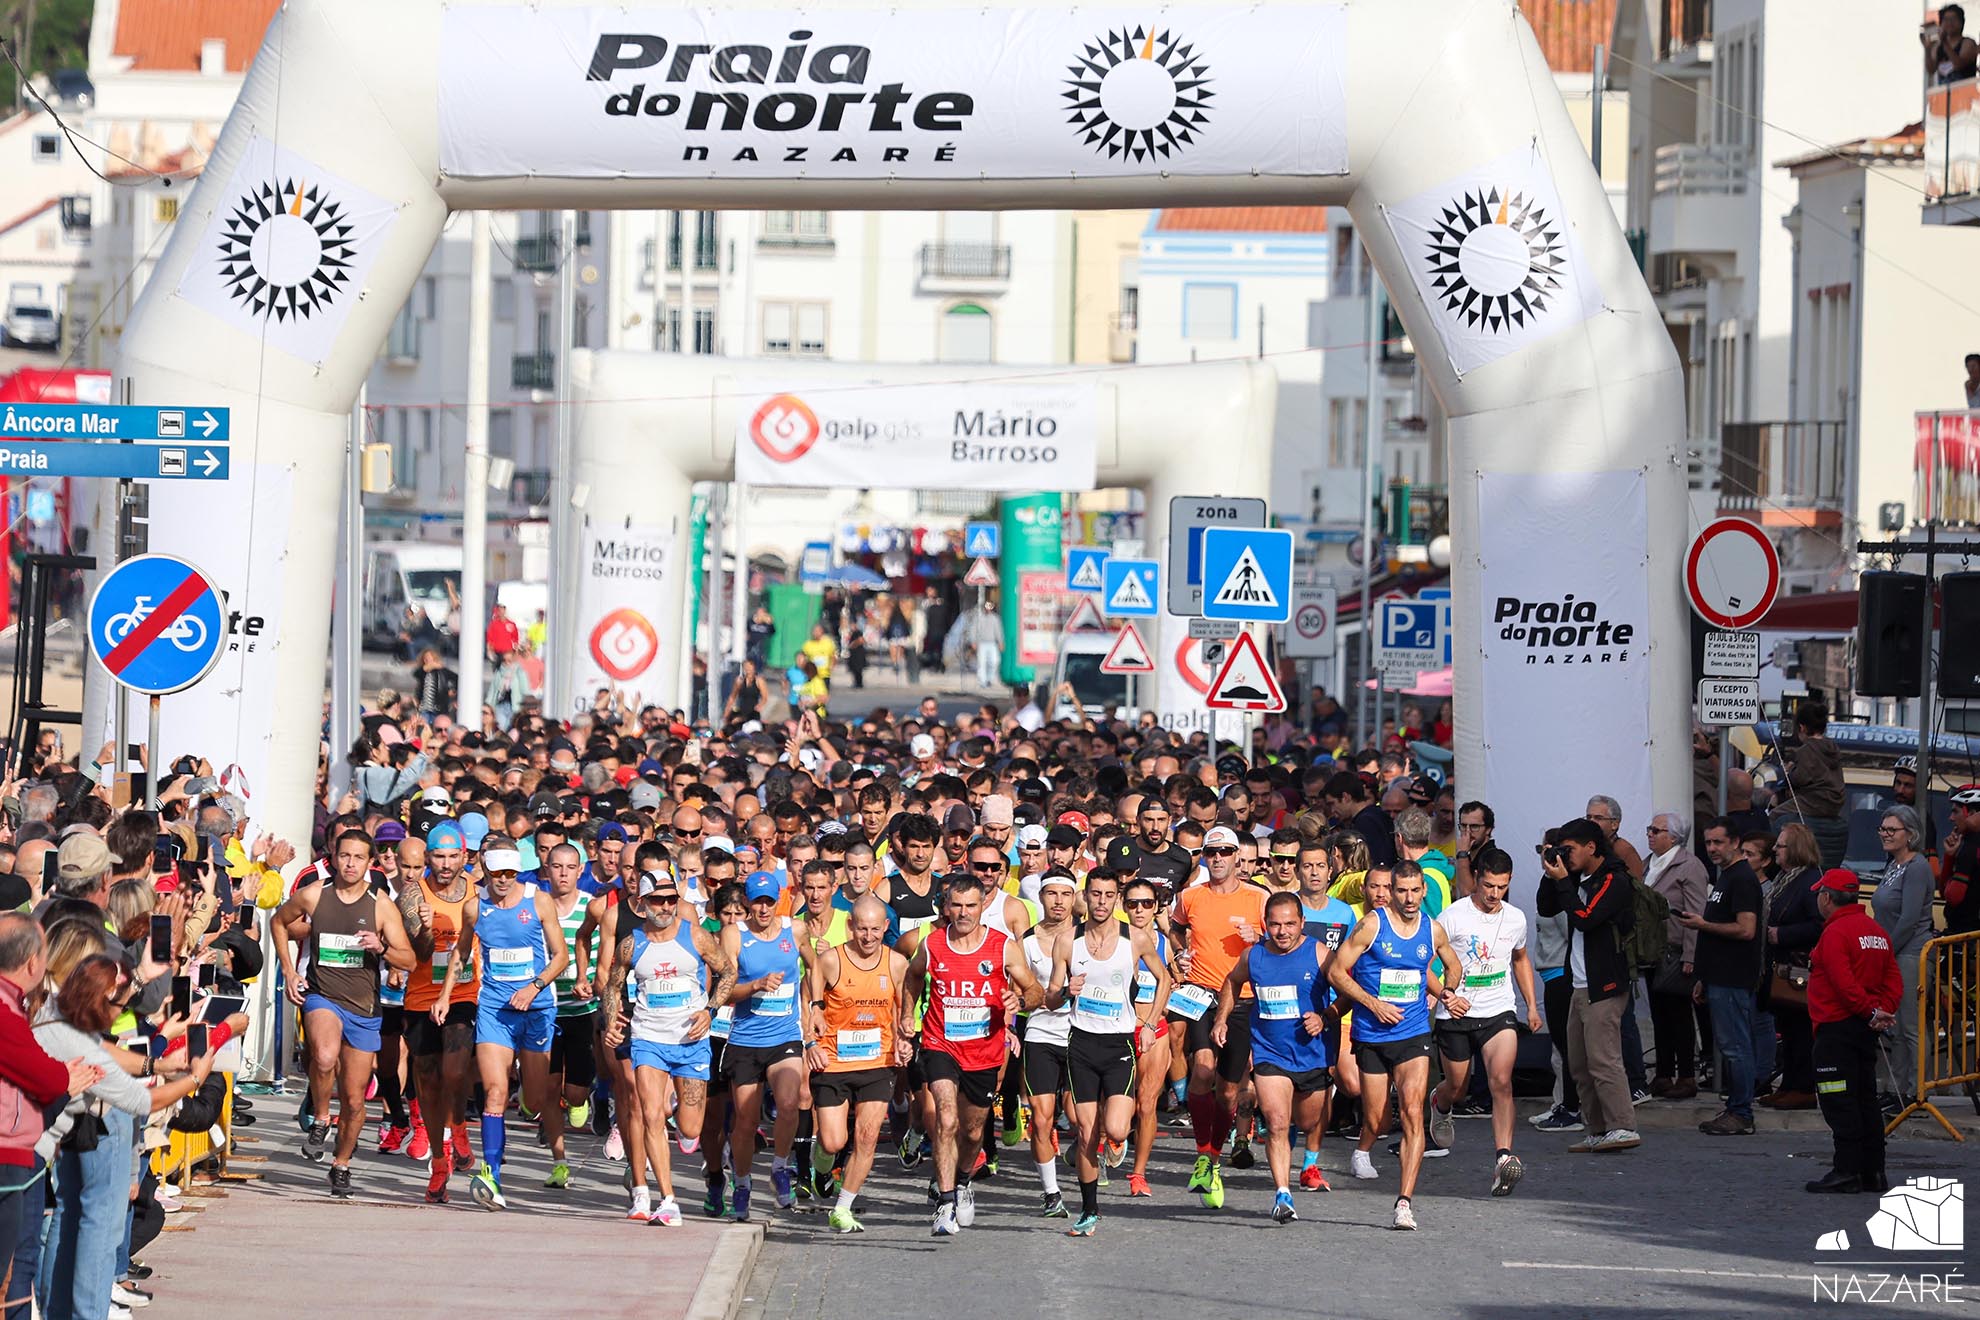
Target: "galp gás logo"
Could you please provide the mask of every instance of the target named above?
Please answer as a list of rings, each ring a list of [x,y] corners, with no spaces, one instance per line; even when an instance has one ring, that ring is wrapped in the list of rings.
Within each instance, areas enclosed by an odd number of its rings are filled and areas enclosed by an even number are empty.
[[[774,461],[788,463],[802,457],[818,440],[822,431],[817,416],[810,407],[794,395],[780,394],[764,402],[751,419],[750,434],[760,450]]]
[[[629,681],[645,672],[657,653],[659,644],[656,630],[643,614],[630,608],[621,608],[605,616],[591,632],[589,640],[590,653],[602,670],[617,682]]]

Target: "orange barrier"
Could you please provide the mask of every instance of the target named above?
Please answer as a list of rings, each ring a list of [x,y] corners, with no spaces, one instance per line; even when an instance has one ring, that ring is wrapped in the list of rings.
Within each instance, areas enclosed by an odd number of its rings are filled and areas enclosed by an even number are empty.
[[[1931,1094],[1963,1085],[1971,1098],[1980,1079],[1980,959],[1980,932],[1937,937],[1927,942],[1919,954],[1916,1099],[1888,1124],[1886,1134],[1893,1133],[1907,1118],[1921,1111],[1930,1113],[1957,1142],[1966,1138],[1931,1101]],[[1980,1098],[1975,1098],[1976,1111],[1980,1113]]]

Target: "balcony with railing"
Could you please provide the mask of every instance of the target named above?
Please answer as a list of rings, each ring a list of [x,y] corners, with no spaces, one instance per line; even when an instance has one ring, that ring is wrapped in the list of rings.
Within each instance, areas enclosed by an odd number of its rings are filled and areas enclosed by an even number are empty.
[[[1732,253],[1736,240],[1747,222],[1746,207],[1750,153],[1744,146],[1722,144],[1672,143],[1658,148],[1655,154],[1654,182],[1647,250],[1653,256],[1666,253]]]
[[[549,273],[557,268],[560,243],[558,234],[553,232],[522,235],[516,240],[513,264],[516,271],[531,273]]]
[[[511,383],[515,390],[529,390],[534,394],[547,394],[554,391],[556,382],[556,354],[548,351],[513,354]]]
[[[1918,521],[1932,521],[1980,527],[1980,411],[1936,411],[1915,413],[1914,482],[1913,506]]]
[[[1925,194],[1922,217],[1927,224],[1980,225],[1980,77],[1927,88],[1924,128]]]
[[[1847,429],[1843,422],[1747,422],[1722,425],[1718,461],[1720,513],[1750,518],[1766,527],[1840,526],[1843,511]]]
[[[961,242],[923,244],[920,250],[920,284],[923,289],[938,292],[978,292],[1003,289],[1008,285],[1011,273],[1011,245],[995,243]]]
[[[1664,20],[1658,48],[1659,61],[1689,68],[1709,68],[1712,55],[1713,20],[1712,15],[1712,0],[1663,0]]]

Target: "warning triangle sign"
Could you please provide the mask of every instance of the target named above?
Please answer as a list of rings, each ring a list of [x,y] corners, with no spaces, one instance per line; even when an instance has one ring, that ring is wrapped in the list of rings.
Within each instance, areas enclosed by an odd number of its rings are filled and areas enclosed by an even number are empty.
[[[1140,576],[1132,571],[1123,575],[1107,605],[1107,612],[1112,614],[1129,613],[1146,613],[1153,609],[1153,603],[1142,583]]]
[[[1091,596],[1081,596],[1078,601],[1064,628],[1064,633],[1091,632],[1101,632],[1109,630]]]
[[[1080,563],[1071,576],[1068,583],[1069,588],[1076,591],[1096,592],[1102,589],[1103,577],[1099,557],[1087,556],[1081,558]]]
[[[1103,673],[1154,673],[1155,665],[1145,643],[1134,623],[1128,622],[1121,627],[1112,646],[1099,667]]]
[[[964,577],[964,582],[969,585],[981,587],[990,587],[998,584],[999,578],[996,570],[987,559],[979,558],[974,561]]]
[[[1280,603],[1271,588],[1252,548],[1248,544],[1242,550],[1229,575],[1210,599],[1217,606],[1240,606],[1262,609],[1277,609]]]
[[[1204,700],[1209,708],[1272,713],[1285,711],[1286,703],[1277,681],[1249,632],[1242,632],[1233,642],[1223,665],[1212,682]]]

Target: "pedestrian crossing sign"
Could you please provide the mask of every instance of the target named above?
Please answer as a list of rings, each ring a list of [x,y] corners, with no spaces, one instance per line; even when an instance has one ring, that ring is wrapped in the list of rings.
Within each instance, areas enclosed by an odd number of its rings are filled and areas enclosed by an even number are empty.
[[[1203,614],[1205,618],[1272,623],[1288,621],[1291,611],[1292,533],[1284,529],[1211,527],[1203,532]]]
[[[1102,592],[1104,584],[1104,568],[1109,558],[1109,552],[1093,548],[1073,547],[1067,550],[1066,579],[1068,592],[1098,594]]]
[[[995,559],[1000,556],[1001,525],[991,522],[970,522],[965,527],[965,554],[970,557]]]
[[[1102,594],[1104,612],[1109,616],[1155,617],[1159,614],[1158,598],[1159,566],[1156,560],[1109,558],[1103,569]]]

